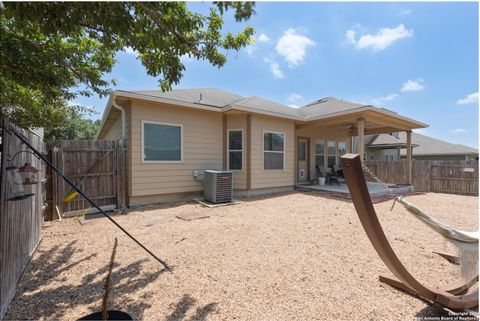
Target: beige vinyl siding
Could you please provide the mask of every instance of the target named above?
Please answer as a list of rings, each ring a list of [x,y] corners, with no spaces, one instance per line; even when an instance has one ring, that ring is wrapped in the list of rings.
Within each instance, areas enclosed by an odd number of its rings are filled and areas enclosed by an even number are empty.
[[[203,185],[199,182],[195,181],[192,175],[192,170],[199,170],[200,174],[207,169],[222,169],[223,161],[222,127],[223,126],[221,113],[203,111],[163,104],[133,101],[131,112],[131,184],[130,195],[135,196],[195,192],[203,190]],[[183,125],[183,161],[179,163],[151,163],[142,161],[142,120],[165,123],[179,124]]]
[[[246,156],[247,152],[247,134],[246,130],[247,116],[246,114],[235,114],[233,115],[227,115],[227,136],[229,129],[239,129],[243,131],[242,150],[242,171],[234,171],[233,174],[234,189],[247,189],[247,160]],[[228,152],[228,135],[227,137],[227,154]],[[227,166],[228,168],[228,161]]]
[[[350,152],[351,142],[351,138],[344,131],[340,131],[334,128],[320,127],[313,127],[309,128],[303,128],[297,130],[297,136],[310,138],[310,157],[309,161],[310,173],[310,179],[317,178],[317,172],[315,166],[315,140],[319,139],[327,141],[340,141],[346,143],[346,150],[348,154]]]
[[[122,124],[121,115],[116,118],[114,122],[106,133],[102,136],[102,140],[117,140],[122,138]]]
[[[294,147],[295,125],[294,121],[258,115],[252,115],[252,147],[251,149],[252,189],[276,187],[289,186],[294,185]],[[285,134],[284,149],[284,170],[264,170],[263,157],[263,135],[264,131],[281,132]]]

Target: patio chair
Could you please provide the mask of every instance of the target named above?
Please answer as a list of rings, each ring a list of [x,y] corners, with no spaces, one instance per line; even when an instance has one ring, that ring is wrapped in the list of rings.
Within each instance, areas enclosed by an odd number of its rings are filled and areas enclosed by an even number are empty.
[[[346,183],[343,173],[343,169],[341,169],[338,165],[334,164],[335,165],[331,165],[330,167],[332,170],[335,176],[338,183]]]
[[[333,175],[333,173],[326,171],[326,169],[322,166],[316,165],[316,168],[318,173],[320,177],[325,177],[326,179],[326,184],[332,185],[332,181],[335,175]]]
[[[461,231],[441,222],[400,197],[396,197],[396,200],[406,207],[407,211],[412,214],[444,237],[461,251],[460,259],[465,258],[463,271],[469,272],[460,280],[442,288],[426,286],[414,277],[401,262],[391,246],[381,226],[371,200],[365,180],[359,155],[353,154],[345,154],[341,159],[350,194],[359,218],[366,233],[376,251],[385,264],[398,280],[380,276],[379,281],[421,297],[452,310],[459,310],[473,308],[478,306],[478,288],[473,292],[467,292],[478,280],[478,232],[469,232]],[[473,261],[468,260],[472,257],[476,257]]]

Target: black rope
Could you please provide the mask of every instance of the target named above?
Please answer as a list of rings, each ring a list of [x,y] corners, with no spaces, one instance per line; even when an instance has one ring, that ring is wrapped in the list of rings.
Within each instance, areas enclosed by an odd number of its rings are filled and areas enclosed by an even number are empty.
[[[60,171],[47,159],[37,150],[31,145],[26,137],[21,133],[17,131],[14,127],[10,127],[7,131],[12,132],[23,143],[29,148],[30,148],[37,157],[42,160],[50,167],[60,176],[78,193],[85,198],[88,202],[106,217],[123,232],[128,236],[143,249],[154,258],[164,266],[166,270],[171,272],[171,269],[166,262],[159,258],[141,243],[120,225],[103,210],[96,204],[86,195],[68,178]]]

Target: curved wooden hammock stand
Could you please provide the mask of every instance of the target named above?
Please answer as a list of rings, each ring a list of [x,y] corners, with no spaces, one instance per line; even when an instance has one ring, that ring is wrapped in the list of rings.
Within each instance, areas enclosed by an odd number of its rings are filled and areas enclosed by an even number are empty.
[[[434,287],[434,288],[425,286],[415,279],[403,265],[390,245],[381,226],[371,200],[366,183],[362,168],[360,157],[356,154],[345,154],[341,159],[344,176],[346,180],[352,200],[363,227],[367,235],[378,254],[385,264],[398,280],[388,278],[380,276],[379,280],[384,283],[414,294],[450,309],[457,310],[472,308],[478,306],[478,290],[466,295],[460,295],[467,292],[469,288],[478,281],[478,274],[471,280],[467,282],[457,282],[445,288]]]

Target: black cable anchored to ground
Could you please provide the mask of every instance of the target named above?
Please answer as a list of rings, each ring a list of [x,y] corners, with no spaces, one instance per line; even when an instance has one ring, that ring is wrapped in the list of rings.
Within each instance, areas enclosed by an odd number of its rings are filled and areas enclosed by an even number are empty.
[[[112,218],[103,210],[86,195],[68,178],[60,171],[43,155],[30,144],[28,140],[23,134],[19,132],[12,126],[9,127],[11,128],[5,129],[13,134],[24,144],[31,149],[35,156],[43,161],[53,170],[61,177],[79,194],[83,197],[95,208],[100,212],[129,237],[138,245],[160,263],[163,265],[166,270],[171,272],[171,269],[167,263],[158,257],[147,248],[134,237]]]

